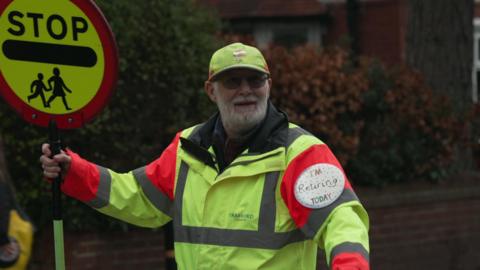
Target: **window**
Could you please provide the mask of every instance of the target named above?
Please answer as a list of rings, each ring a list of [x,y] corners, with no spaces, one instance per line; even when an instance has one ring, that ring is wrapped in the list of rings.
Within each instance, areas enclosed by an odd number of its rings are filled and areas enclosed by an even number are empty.
[[[286,25],[281,27],[276,27],[273,31],[273,40],[272,40],[274,44],[282,45],[286,47],[290,48],[307,43],[308,39],[308,32],[306,31],[306,27],[295,25]]]
[[[264,48],[273,43],[273,44],[282,45],[286,47],[293,47],[307,43],[316,47],[322,47],[322,34],[323,28],[318,21],[312,22],[266,22],[257,24],[254,31],[254,36],[256,41],[260,48]]]
[[[474,57],[472,73],[472,98],[475,103],[479,102],[480,88],[480,19],[474,19],[474,28],[473,39],[474,43],[473,46],[474,50],[473,55]]]

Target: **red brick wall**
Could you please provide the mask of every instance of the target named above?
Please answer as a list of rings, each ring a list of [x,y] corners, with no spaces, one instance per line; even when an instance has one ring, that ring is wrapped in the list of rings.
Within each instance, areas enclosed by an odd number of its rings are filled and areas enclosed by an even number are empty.
[[[480,2],[476,2],[474,6],[474,17],[480,17]]]
[[[405,32],[407,20],[406,4],[406,0],[380,0],[376,1],[370,1],[360,2],[359,15],[359,45],[361,54],[378,58],[388,64],[395,64],[400,63],[404,60],[405,54]],[[346,11],[344,5],[333,5],[330,12],[333,18],[331,26],[326,34],[326,44],[334,44],[343,43],[348,33],[346,22]]]
[[[407,269],[429,269],[444,270],[463,269],[467,270],[480,269],[480,259],[479,255],[480,239],[480,190],[479,186],[480,178],[477,177],[475,181],[468,185],[462,186],[449,185],[423,188],[419,190],[410,189],[406,188],[385,193],[380,191],[367,195],[365,203],[371,219],[371,259],[372,269],[402,270]]]
[[[154,231],[146,229],[140,229],[130,232],[100,233],[65,233],[65,257],[67,270],[151,270],[162,270],[164,265],[163,231]],[[34,270],[50,270],[55,269],[54,256],[53,229],[46,228],[36,236],[34,246],[33,254],[29,269]]]
[[[364,3],[361,8],[360,15],[360,34],[361,40],[360,44],[361,52],[366,55],[378,57],[388,64],[401,63],[404,59],[404,54],[405,34],[406,20],[405,1],[401,0],[394,0],[392,1],[372,1]]]
[[[381,190],[358,188],[357,193],[369,212],[371,223],[370,237],[371,241],[371,261],[372,269],[391,270],[424,270],[428,269],[443,270],[471,270],[480,269],[480,258],[479,254],[480,240],[480,174],[463,175],[454,181],[432,185],[417,185],[390,187]],[[163,232],[141,229],[126,233],[67,233],[65,237],[67,270],[113,269],[163,270]],[[30,270],[52,270],[54,264],[52,236],[51,229],[47,228],[37,235]],[[325,269],[323,255],[320,254],[318,269]]]

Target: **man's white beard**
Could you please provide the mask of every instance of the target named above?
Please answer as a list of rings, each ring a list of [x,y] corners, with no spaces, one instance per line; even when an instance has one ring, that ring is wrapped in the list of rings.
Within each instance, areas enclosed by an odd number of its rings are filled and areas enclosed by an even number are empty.
[[[267,109],[267,96],[259,99],[256,105],[256,109],[254,111],[243,113],[239,113],[235,112],[233,102],[228,105],[224,102],[221,101],[217,103],[220,113],[223,125],[228,136],[232,138],[238,138],[247,133],[264,119]]]

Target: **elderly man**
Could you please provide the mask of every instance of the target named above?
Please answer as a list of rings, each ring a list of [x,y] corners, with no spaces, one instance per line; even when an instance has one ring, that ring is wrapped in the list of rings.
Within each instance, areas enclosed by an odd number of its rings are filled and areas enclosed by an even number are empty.
[[[54,178],[63,170],[64,180],[62,187],[63,192],[87,204],[103,213],[140,226],[158,227],[173,219],[176,259],[179,269],[297,269],[316,270],[317,247],[324,248],[329,269],[369,269],[368,215],[355,194],[339,162],[323,142],[298,126],[288,122],[287,116],[268,101],[272,83],[266,61],[258,49],[239,43],[234,43],[220,49],[214,53],[211,59],[208,79],[205,83],[205,92],[218,107],[219,112],[203,123],[179,132],[158,159],[143,167],[121,174],[87,161],[70,150],[50,158],[49,144],[42,145],[43,154],[40,158],[46,178]]]

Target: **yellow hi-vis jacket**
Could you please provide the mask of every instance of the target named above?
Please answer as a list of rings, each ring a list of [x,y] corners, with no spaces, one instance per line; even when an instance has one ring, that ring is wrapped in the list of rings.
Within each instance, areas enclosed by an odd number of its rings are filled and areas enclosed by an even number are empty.
[[[122,174],[89,162],[68,150],[72,163],[61,188],[65,193],[82,201],[103,213],[133,224],[146,227],[158,227],[173,219],[176,261],[179,270],[221,270],[285,269],[316,270],[317,247],[324,249],[330,269],[369,269],[368,216],[354,192],[337,160],[325,144],[301,128],[288,122],[285,115],[269,105],[266,119],[247,149],[225,168],[220,170],[212,145],[212,133],[218,114],[203,124],[181,131],[158,159],[144,167]]]

